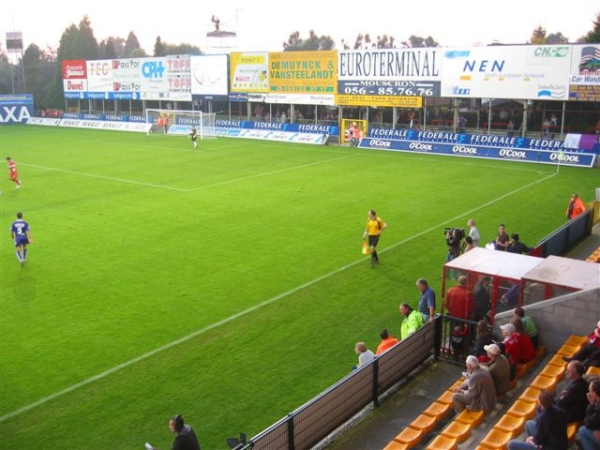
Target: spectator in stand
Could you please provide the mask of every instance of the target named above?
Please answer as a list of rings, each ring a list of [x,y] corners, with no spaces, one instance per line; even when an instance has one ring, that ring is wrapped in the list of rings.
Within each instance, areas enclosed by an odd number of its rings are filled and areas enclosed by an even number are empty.
[[[477,356],[481,362],[486,362],[490,359],[487,358],[487,352],[484,347],[494,343],[494,337],[488,325],[487,321],[483,320],[479,320],[477,324],[476,331],[476,337],[474,351],[475,356]]]
[[[519,317],[522,322],[524,330],[530,337],[535,348],[537,348],[539,344],[539,333],[535,324],[532,318],[525,315],[525,312],[523,308],[518,306],[513,309],[513,315]]]
[[[528,334],[524,332],[524,328],[521,319],[514,315],[511,319],[511,323],[515,328],[514,335],[516,336],[519,343],[521,359],[520,363],[526,363],[532,361],[536,358],[536,351],[530,338]]]
[[[496,307],[496,313],[512,309],[517,306],[519,298],[520,288],[520,282],[513,282],[505,293],[501,297]]]
[[[377,348],[376,353],[377,356],[383,353],[387,350],[394,346],[399,340],[395,338],[390,336],[387,329],[383,329],[380,334],[381,341]]]
[[[583,421],[588,403],[587,397],[588,389],[588,383],[583,377],[585,371],[583,365],[578,361],[573,361],[567,364],[566,372],[566,376],[569,380],[567,384],[555,400],[555,404],[566,411],[568,423]]]
[[[477,248],[476,247],[473,242],[473,238],[472,240],[471,236],[466,236],[465,239],[465,246],[464,253],[465,253],[475,248]]]
[[[355,352],[358,356],[358,364],[352,369],[357,369],[365,365],[371,361],[375,358],[375,354],[371,350],[367,349],[367,347],[364,342],[358,342],[355,346]]]
[[[406,303],[402,303],[399,308],[401,314],[403,318],[401,325],[401,340],[405,339],[416,332],[420,328],[424,325],[422,314],[420,312],[413,309]]]
[[[445,236],[447,247],[448,245],[447,262],[451,261],[459,256],[461,251],[461,245],[463,234],[462,230],[455,227],[452,231],[447,231]]]
[[[494,382],[489,372],[481,367],[476,357],[470,354],[466,359],[467,378],[462,385],[454,389],[452,399],[455,411],[459,413],[465,409],[472,411],[484,411],[488,413],[494,409],[497,400],[495,390]]]
[[[505,251],[507,248],[509,244],[510,239],[508,234],[506,232],[505,225],[500,223],[498,233],[496,239],[494,243],[495,247],[496,250]]]
[[[484,347],[489,361],[487,368],[494,382],[496,397],[501,398],[507,393],[510,388],[510,365],[506,357],[502,353],[500,347],[496,344],[491,344]]]
[[[589,334],[587,343],[577,352],[570,358],[564,356],[563,359],[567,362],[571,362],[569,361],[575,360],[579,361],[583,363],[586,370],[591,365],[596,365],[594,364],[590,364],[590,361],[594,361],[598,359],[598,355],[600,352],[600,320],[594,330],[594,331]]]
[[[578,447],[584,450],[596,450],[600,448],[600,379],[594,379],[589,385],[587,397],[589,404],[586,409],[586,411],[582,426],[578,430],[576,443]]]
[[[506,249],[507,252],[521,254],[525,254],[529,253],[532,249],[523,243],[519,240],[520,238],[518,233],[513,233],[511,236],[508,247]]]
[[[524,442],[516,440],[512,440],[508,443],[507,450],[567,450],[569,446],[567,434],[567,423],[565,411],[554,405],[554,398],[552,393],[544,390],[539,393],[538,400],[538,405],[541,411],[536,420],[530,420],[526,422],[526,432],[528,436]]]
[[[474,308],[474,312],[471,320],[478,321],[485,318],[489,311],[491,306],[490,291],[491,277],[487,276],[483,276],[476,284],[473,290]]]
[[[569,202],[568,207],[566,211],[566,217],[570,220],[574,219],[581,214],[586,211],[586,207],[583,201],[578,196],[578,194],[574,193],[571,198]]]
[[[521,359],[520,346],[518,339],[514,334],[515,330],[515,326],[510,323],[501,326],[500,328],[503,335],[503,339],[504,351],[508,359],[511,366],[516,370],[516,365],[520,363]]]
[[[450,316],[462,319],[467,320],[473,315],[473,303],[467,290],[467,277],[464,275],[458,276],[457,285],[449,289],[442,306],[442,311],[447,310]]]

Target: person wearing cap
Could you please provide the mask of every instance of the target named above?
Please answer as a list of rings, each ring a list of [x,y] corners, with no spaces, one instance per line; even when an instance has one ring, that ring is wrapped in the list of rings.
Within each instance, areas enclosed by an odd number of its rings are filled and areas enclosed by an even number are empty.
[[[489,372],[481,367],[476,357],[470,354],[466,359],[467,378],[463,384],[453,390],[452,399],[455,411],[459,413],[465,409],[472,411],[483,411],[487,413],[491,412],[495,407],[497,401],[494,382]]]
[[[399,340],[393,337],[389,336],[389,333],[387,329],[383,329],[380,334],[381,340],[380,344],[378,346],[375,354],[378,356],[395,345]]]
[[[501,398],[507,393],[510,388],[510,365],[506,357],[502,353],[500,347],[496,344],[485,345],[484,348],[490,361],[487,367],[490,374],[494,382],[496,397]]]

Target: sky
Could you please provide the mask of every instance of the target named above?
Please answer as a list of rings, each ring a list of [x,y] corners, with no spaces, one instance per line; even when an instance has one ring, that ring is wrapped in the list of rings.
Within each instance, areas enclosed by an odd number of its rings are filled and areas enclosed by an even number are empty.
[[[593,29],[593,23],[600,11],[600,4],[595,0],[570,0],[564,3],[551,2],[547,0],[505,0],[498,2],[479,0],[422,0],[413,2],[393,0],[336,2],[331,0],[297,0],[293,2],[262,0],[220,0],[209,6],[208,2],[169,1],[165,2],[142,2],[134,0],[57,0],[50,2],[37,2],[33,10],[31,2],[20,1],[3,4],[0,16],[0,36],[3,49],[7,32],[22,31],[25,48],[32,43],[42,48],[50,47],[57,48],[64,30],[73,24],[78,26],[84,15],[88,16],[98,42],[112,36],[126,38],[130,31],[134,32],[146,53],[152,55],[157,35],[164,42],[175,45],[185,43],[207,49],[206,33],[213,30],[212,16],[217,16],[221,22],[221,30],[236,32],[238,37],[238,51],[281,51],[290,34],[298,30],[302,38],[307,38],[311,29],[319,36],[326,35],[334,39],[337,49],[341,48],[342,39],[353,44],[357,35],[369,33],[372,38],[386,34],[395,38],[398,44],[410,36],[431,37],[444,47],[486,45],[496,42],[507,44],[523,44],[529,40],[534,29],[540,26],[549,34],[561,32],[572,43]]]

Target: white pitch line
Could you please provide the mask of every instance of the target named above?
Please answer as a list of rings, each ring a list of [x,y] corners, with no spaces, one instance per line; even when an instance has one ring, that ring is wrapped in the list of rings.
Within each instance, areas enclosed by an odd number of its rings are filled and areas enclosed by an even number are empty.
[[[207,332],[237,319],[287,297],[292,294],[314,285],[365,261],[366,259],[362,258],[323,275],[265,301],[194,332],[107,370],[30,404],[8,413],[0,418],[0,423],[19,415],[66,394],[128,367],[134,364],[185,342]],[[437,229],[442,225],[480,210],[539,183],[544,182],[558,174],[554,173],[550,175],[507,193],[485,204],[456,216],[440,224],[431,227],[396,243],[380,251],[382,253],[409,242],[425,234]]]

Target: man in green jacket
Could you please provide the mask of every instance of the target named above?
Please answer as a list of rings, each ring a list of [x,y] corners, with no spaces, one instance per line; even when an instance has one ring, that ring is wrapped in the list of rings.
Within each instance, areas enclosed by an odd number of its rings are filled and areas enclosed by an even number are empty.
[[[421,314],[417,311],[413,309],[406,303],[402,303],[400,306],[400,312],[403,318],[401,325],[401,330],[400,335],[402,340],[413,334],[420,328],[424,325],[423,318]]]

